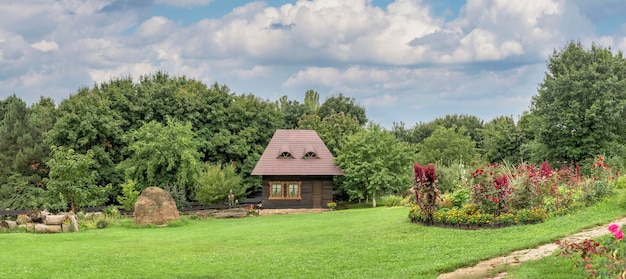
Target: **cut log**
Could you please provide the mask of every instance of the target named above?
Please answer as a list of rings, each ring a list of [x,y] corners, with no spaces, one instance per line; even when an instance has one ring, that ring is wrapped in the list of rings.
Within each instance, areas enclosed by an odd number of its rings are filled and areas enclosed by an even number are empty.
[[[70,224],[61,224],[62,232],[69,232],[73,229],[71,227],[73,226]]]
[[[31,222],[31,218],[30,217],[26,215],[20,214],[17,219],[16,222],[21,225],[24,225]]]
[[[35,232],[40,233],[57,233],[62,232],[62,230],[61,225],[51,225],[39,224],[35,224]]]
[[[0,227],[2,227],[8,229],[13,229],[17,228],[17,222],[15,221],[11,221],[5,220],[0,222]]]
[[[26,225],[25,223],[25,228],[27,232],[35,232],[35,223],[27,223]]]
[[[45,217],[45,221],[44,224],[49,225],[61,225],[65,219],[66,217],[66,215],[49,215]]]
[[[44,214],[42,214],[42,211],[36,210],[31,210],[27,211],[26,215],[30,217],[31,220],[36,223],[44,223],[42,222],[46,219],[45,218]]]

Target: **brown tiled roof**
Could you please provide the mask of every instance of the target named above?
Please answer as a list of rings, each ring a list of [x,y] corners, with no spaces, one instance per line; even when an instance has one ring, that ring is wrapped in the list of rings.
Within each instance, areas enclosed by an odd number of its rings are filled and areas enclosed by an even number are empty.
[[[344,175],[344,172],[335,164],[331,153],[318,135],[314,130],[277,130],[257,163],[251,174],[254,175]],[[303,159],[305,152],[313,149],[318,158]],[[289,150],[293,158],[278,158],[281,151]]]

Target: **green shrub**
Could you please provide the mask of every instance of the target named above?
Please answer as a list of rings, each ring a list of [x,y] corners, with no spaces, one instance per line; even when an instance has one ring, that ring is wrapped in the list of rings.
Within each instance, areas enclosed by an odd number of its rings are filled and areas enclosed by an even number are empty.
[[[450,195],[449,194],[445,194],[441,196],[440,208],[446,208],[450,209],[454,207],[454,205]]]
[[[96,228],[99,229],[103,229],[107,227],[108,225],[108,221],[105,219],[98,219],[96,223]]]
[[[229,199],[229,193],[233,194],[233,200],[238,199],[242,200],[245,196],[246,190],[246,184],[242,182],[241,175],[237,174],[235,166],[232,164],[228,164],[224,165],[220,164],[206,163],[202,171],[199,175],[200,179],[195,198],[203,204],[205,205],[209,205],[217,203],[222,204],[226,203]]]
[[[466,185],[469,177],[468,174],[469,174],[462,163],[453,163],[449,166],[446,166],[440,163],[439,162],[436,166],[438,177],[438,185],[441,193],[449,193],[454,191],[455,189]]]
[[[133,210],[135,204],[140,194],[140,192],[136,189],[137,181],[132,179],[128,179],[125,183],[121,184],[122,190],[122,196],[117,196],[117,200],[122,206],[122,208],[128,211]]]
[[[472,193],[470,189],[466,188],[459,188],[452,193],[450,197],[452,202],[453,206],[459,207],[463,207],[466,204],[470,202],[471,195]]]
[[[625,189],[626,187],[626,175],[625,175],[618,177],[614,182],[614,187],[617,189]]]
[[[401,206],[403,205],[403,202],[404,198],[399,196],[391,195],[386,195],[388,196],[383,196],[380,201],[380,204],[383,205],[390,207]]]
[[[121,218],[121,214],[117,206],[111,205],[105,209],[103,213],[107,216],[106,217],[114,219],[119,219]]]

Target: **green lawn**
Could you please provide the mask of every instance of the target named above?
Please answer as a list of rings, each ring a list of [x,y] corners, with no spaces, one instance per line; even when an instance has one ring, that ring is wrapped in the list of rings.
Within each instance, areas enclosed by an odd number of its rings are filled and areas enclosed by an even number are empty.
[[[435,278],[440,272],[449,271],[516,250],[535,246],[594,225],[605,223],[624,215],[612,202],[606,202],[569,216],[554,218],[542,224],[510,227],[497,230],[464,231],[417,225],[408,222],[408,208],[357,209],[295,215],[251,217],[242,219],[211,219],[188,221],[181,226],[161,228],[130,228],[114,226],[101,230],[90,230],[72,234],[55,234],[5,233],[0,235],[0,278]]]

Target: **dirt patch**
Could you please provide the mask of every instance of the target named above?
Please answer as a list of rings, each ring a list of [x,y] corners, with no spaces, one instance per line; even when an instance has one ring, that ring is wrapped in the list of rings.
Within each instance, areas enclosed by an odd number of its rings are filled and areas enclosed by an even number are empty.
[[[559,247],[554,243],[549,243],[535,248],[516,251],[508,255],[480,262],[476,266],[458,269],[452,272],[439,275],[438,279],[453,279],[469,277],[477,277],[484,276],[491,270],[502,265],[516,265],[529,260],[535,260],[553,254]],[[595,238],[610,233],[607,228],[609,224],[588,229],[561,239],[568,242],[581,242],[586,239],[591,238]],[[626,218],[622,218],[611,222],[619,225],[620,227],[626,224]],[[502,278],[507,274],[505,273],[500,273],[491,279]]]

